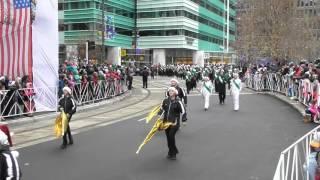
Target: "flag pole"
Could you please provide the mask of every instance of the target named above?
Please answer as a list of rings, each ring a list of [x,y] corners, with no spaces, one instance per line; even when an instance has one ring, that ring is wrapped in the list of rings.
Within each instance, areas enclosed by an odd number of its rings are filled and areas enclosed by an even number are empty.
[[[30,26],[31,26],[30,29],[30,35],[31,41],[29,41],[30,49],[31,49],[30,52],[29,56],[31,56],[28,58],[31,58],[31,63],[30,61],[31,65],[30,64],[31,68],[31,72],[28,72],[28,74],[29,78],[33,85],[33,44],[32,42],[33,38],[32,34],[33,36],[33,28],[32,23],[33,25],[33,21],[34,19],[35,21],[35,16],[33,20],[32,5],[33,6],[37,7],[36,6],[36,2],[37,4],[36,0],[30,0],[30,9],[29,7],[30,15],[30,23],[31,21]]]

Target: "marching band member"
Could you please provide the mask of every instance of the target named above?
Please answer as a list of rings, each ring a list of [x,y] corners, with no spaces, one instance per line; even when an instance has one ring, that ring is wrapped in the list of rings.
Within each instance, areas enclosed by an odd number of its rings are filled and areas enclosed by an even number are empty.
[[[170,79],[171,87],[174,87],[178,92],[177,96],[178,96],[184,105],[184,106],[186,110],[187,105],[187,96],[185,92],[179,85],[179,84],[178,80],[174,79]],[[182,117],[182,122],[185,126],[186,125],[187,119],[187,113],[185,110],[185,112]],[[167,93],[167,98],[169,95],[169,93]]]
[[[61,111],[63,110],[67,115],[68,120],[68,124],[67,129],[63,137],[63,143],[61,146],[62,150],[66,148],[68,143],[67,139],[67,135],[69,139],[69,145],[71,145],[73,144],[73,140],[69,124],[71,120],[72,116],[76,111],[76,104],[74,100],[71,95],[72,91],[71,90],[69,87],[64,87],[63,90],[64,95],[63,96],[59,101],[59,110]]]
[[[176,154],[179,152],[176,146],[175,139],[175,135],[179,128],[180,124],[180,114],[185,114],[185,110],[184,106],[179,97],[178,94],[179,93],[177,89],[171,86],[168,90],[168,98],[164,99],[162,103],[161,110],[159,113],[160,114],[164,113],[163,114],[163,120],[174,124],[165,130],[167,139],[168,146],[168,150],[169,149],[167,158],[173,160],[177,159],[176,158]]]
[[[226,84],[227,82],[224,76],[224,71],[225,70],[221,69],[216,77],[215,81],[216,85],[216,90],[219,94],[219,101],[221,105],[224,104],[226,96]]]
[[[207,111],[209,107],[210,101],[210,95],[212,94],[213,90],[213,86],[209,78],[210,77],[204,77],[203,80],[204,78],[203,86],[202,84],[201,94],[203,95],[205,103],[204,104],[204,110]]]
[[[18,162],[19,153],[16,151],[12,151],[10,148],[10,144],[8,138],[8,137],[4,132],[0,131],[0,180],[20,180],[21,178],[21,169]]]
[[[233,100],[234,110],[237,111],[239,110],[239,97],[241,89],[242,89],[241,84],[241,79],[240,81],[239,76],[236,72],[233,76],[234,78],[232,79],[230,83],[231,83],[231,92]]]

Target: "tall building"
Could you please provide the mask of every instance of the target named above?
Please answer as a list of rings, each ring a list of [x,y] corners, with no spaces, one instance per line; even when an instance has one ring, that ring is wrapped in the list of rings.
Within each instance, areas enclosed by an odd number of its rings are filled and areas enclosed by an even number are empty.
[[[210,52],[213,53],[222,52],[226,46],[223,36],[225,35],[225,40],[227,37],[227,33],[223,33],[223,30],[227,31],[227,22],[224,18],[224,14],[227,18],[225,4],[226,6],[226,1],[222,0],[163,0],[159,1],[153,0],[138,0],[137,5],[137,10],[138,16],[137,23],[137,27],[139,31],[138,47],[153,50],[153,62],[163,64],[175,63],[192,64],[204,64],[205,54]],[[234,1],[230,1],[230,30],[229,42],[235,40],[234,31],[235,33],[235,16]]]
[[[102,42],[105,46],[105,58],[108,62],[118,64],[125,61],[132,60],[143,63],[164,64],[178,63],[203,65],[206,61],[215,60],[211,57],[218,53],[233,51],[230,45],[235,39],[235,1],[237,0],[104,0],[105,8],[101,5],[102,0],[60,0],[59,5],[60,15],[59,19],[61,59],[74,56],[84,56],[86,49],[86,43],[89,42],[89,59],[100,59],[103,57],[102,50]],[[105,13],[107,29],[113,28],[115,32],[103,42],[102,38],[103,22],[101,17],[103,8],[105,9]]]

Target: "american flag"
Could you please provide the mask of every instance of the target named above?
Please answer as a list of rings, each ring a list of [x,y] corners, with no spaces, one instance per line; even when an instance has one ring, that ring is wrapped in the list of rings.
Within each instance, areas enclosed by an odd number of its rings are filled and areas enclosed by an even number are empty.
[[[32,76],[32,42],[31,19],[31,0],[0,0],[0,75],[5,75],[12,79],[26,75]]]

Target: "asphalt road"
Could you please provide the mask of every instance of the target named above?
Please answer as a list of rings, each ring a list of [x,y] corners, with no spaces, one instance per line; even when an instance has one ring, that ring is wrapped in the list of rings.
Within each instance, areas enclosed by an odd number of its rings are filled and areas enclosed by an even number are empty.
[[[167,150],[165,136],[163,131],[156,135],[152,141],[143,148],[139,155],[135,154],[137,148],[150,129],[150,125],[136,121],[139,119],[132,119],[78,134],[74,136],[75,144],[64,151],[59,148],[61,142],[56,140],[21,149],[20,163],[23,168],[24,180],[149,180],[268,180],[272,179],[278,160],[281,151],[315,126],[303,123],[301,115],[286,104],[266,95],[242,95],[240,101],[240,112],[232,112],[231,97],[227,96],[227,103],[222,106],[218,105],[217,96],[213,96],[211,100],[214,104],[207,113],[203,111],[201,96],[190,97],[188,109],[189,124],[178,132],[176,137],[177,145],[180,151],[175,162],[166,159]]]

